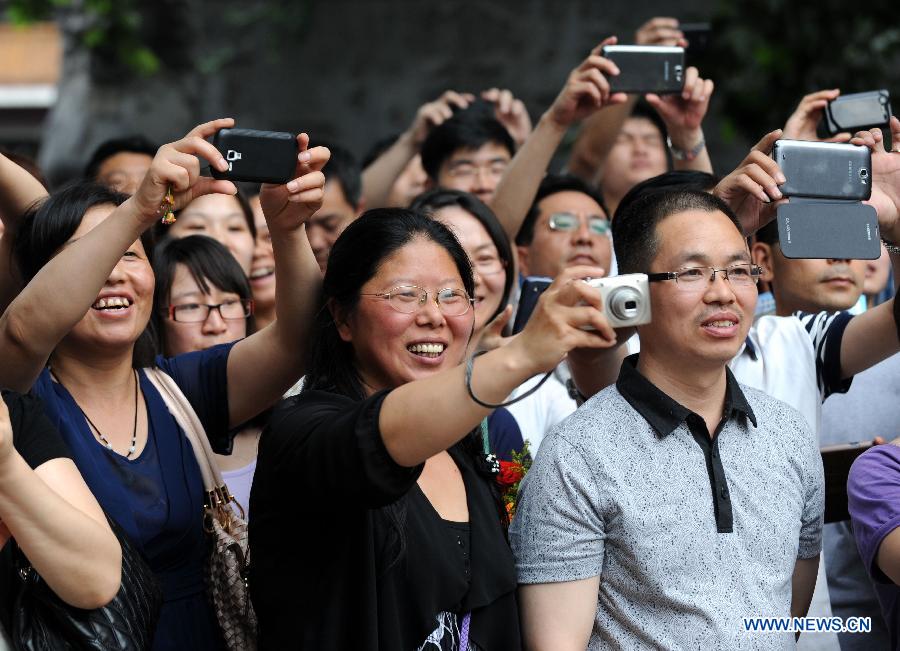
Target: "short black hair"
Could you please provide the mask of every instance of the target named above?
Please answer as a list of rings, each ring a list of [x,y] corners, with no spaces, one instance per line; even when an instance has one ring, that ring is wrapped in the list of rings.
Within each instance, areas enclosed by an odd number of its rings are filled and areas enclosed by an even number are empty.
[[[423,168],[430,179],[436,182],[442,165],[458,150],[475,150],[490,143],[504,147],[512,157],[515,153],[515,143],[506,128],[489,112],[481,105],[477,103],[464,110],[459,110],[448,120],[431,130],[422,145],[421,152]]]
[[[570,191],[585,194],[598,203],[605,215],[609,218],[609,212],[600,191],[579,178],[571,175],[562,175],[548,174],[541,182],[531,206],[515,238],[515,243],[520,246],[530,246],[533,240],[535,227],[540,211],[538,204],[545,198],[559,192]]]
[[[252,291],[248,280],[241,266],[227,248],[215,239],[204,235],[192,235],[182,238],[171,238],[159,246],[153,254],[153,268],[155,279],[154,303],[153,319],[157,321],[155,329],[159,337],[159,349],[165,351],[165,330],[162,326],[169,300],[177,264],[184,264],[202,292],[209,293],[211,284],[222,291],[236,294],[242,299],[252,299]],[[252,314],[247,321],[247,336],[255,332],[255,322]]]
[[[13,243],[13,256],[24,282],[28,283],[72,237],[80,225],[85,215],[91,208],[107,205],[117,207],[129,199],[128,195],[116,192],[102,184],[91,181],[81,181],[73,184],[50,195],[27,210],[22,218]],[[156,352],[156,337],[153,331],[153,322],[150,318],[144,331],[135,343],[132,361],[134,368],[153,366]],[[147,229],[141,234],[140,239],[149,262],[153,253],[153,238],[151,230]]]
[[[322,170],[326,180],[334,179],[339,183],[347,201],[355,210],[359,207],[362,194],[361,166],[358,160],[350,150],[340,144],[329,142],[317,142],[315,146],[326,146],[330,152],[330,158]]]
[[[635,200],[649,193],[653,192],[679,190],[691,190],[709,192],[717,185],[720,180],[718,176],[706,172],[691,170],[674,170],[652,177],[633,186],[622,198],[617,208],[616,215]]]
[[[623,274],[647,272],[659,249],[659,242],[656,236],[656,230],[659,223],[669,216],[691,210],[697,210],[707,212],[722,212],[729,218],[743,238],[744,233],[740,221],[732,210],[724,201],[709,193],[693,190],[674,190],[648,193],[632,202],[622,211],[617,211],[616,218],[612,223],[612,236],[619,272]]]
[[[487,321],[492,320],[504,310],[508,302],[512,287],[516,279],[515,263],[509,239],[492,210],[475,195],[457,190],[437,188],[416,197],[409,209],[431,215],[443,208],[454,206],[461,208],[483,225],[496,248],[500,259],[504,265],[505,280],[503,293],[498,308]]]
[[[140,154],[145,154],[153,158],[159,147],[141,135],[136,134],[128,136],[106,140],[95,149],[85,168],[84,176],[86,180],[96,180],[99,169],[103,162],[116,154],[124,152]]]
[[[780,238],[776,219],[772,221],[756,231],[754,235],[756,241],[762,243],[772,246],[780,244]]]
[[[640,98],[634,105],[629,116],[631,118],[641,118],[649,120],[659,131],[662,139],[665,140],[668,136],[667,130],[664,122],[657,111],[644,99]]]

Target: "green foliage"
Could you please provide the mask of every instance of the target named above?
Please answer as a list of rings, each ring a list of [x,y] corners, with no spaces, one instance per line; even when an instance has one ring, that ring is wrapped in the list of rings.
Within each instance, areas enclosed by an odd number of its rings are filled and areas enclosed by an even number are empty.
[[[885,88],[892,90],[894,108],[900,106],[900,26],[897,20],[897,5],[893,2],[870,2],[856,11],[844,0],[818,0],[814,3],[779,0],[720,0],[713,22],[712,49],[698,63],[704,75],[714,78],[722,114],[727,116],[721,136],[726,141],[737,133],[754,142],[767,132],[783,125],[803,95],[816,90],[839,87],[844,94]]]
[[[135,0],[82,0],[80,9],[88,19],[88,26],[81,35],[83,45],[101,56],[122,62],[132,71],[145,76],[154,74],[160,69],[160,59],[144,40],[142,16]],[[75,3],[71,0],[10,0],[6,16],[13,24],[26,25],[34,22],[53,19],[55,10],[72,8]]]

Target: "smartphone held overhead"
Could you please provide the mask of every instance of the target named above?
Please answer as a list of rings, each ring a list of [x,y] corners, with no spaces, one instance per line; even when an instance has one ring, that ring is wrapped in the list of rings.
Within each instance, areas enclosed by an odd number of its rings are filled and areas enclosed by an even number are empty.
[[[621,74],[609,78],[610,87],[612,92],[668,94],[681,92],[684,86],[685,68],[685,50],[680,47],[623,45],[607,45],[602,50],[602,55],[615,63]]]
[[[228,163],[228,170],[223,172],[213,170],[213,177],[220,179],[265,183],[284,184],[293,178],[296,167],[299,150],[296,138],[293,134],[285,132],[262,131],[247,129],[222,129],[214,136],[213,143]]]

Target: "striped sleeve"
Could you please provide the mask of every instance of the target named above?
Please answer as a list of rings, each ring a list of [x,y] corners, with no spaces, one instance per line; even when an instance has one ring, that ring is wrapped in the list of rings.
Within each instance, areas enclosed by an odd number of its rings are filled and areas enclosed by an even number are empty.
[[[820,312],[816,313],[796,312],[795,316],[799,318],[811,340],[815,354],[817,383],[822,401],[833,393],[846,393],[851,386],[852,378],[842,378],[840,357],[842,338],[847,325],[853,317],[849,312]]]

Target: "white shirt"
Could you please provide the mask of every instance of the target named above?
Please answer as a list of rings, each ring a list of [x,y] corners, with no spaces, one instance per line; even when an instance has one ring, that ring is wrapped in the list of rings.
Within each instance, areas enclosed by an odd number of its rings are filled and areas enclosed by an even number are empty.
[[[519,426],[523,440],[528,441],[531,455],[535,455],[545,435],[556,425],[577,409],[576,401],[570,397],[565,383],[570,375],[567,366],[563,361],[554,371],[550,378],[532,395],[507,407]],[[509,399],[522,395],[535,386],[543,378],[543,373],[528,380],[514,390]]]

